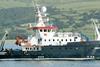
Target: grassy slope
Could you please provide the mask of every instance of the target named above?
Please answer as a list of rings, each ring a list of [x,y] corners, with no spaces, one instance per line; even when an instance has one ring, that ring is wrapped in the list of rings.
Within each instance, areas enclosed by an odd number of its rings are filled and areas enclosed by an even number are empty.
[[[33,6],[31,4],[23,2],[17,1],[13,1],[7,0],[9,1],[4,0],[0,0],[0,9],[4,8],[8,8],[21,7],[28,7]]]
[[[99,2],[100,4],[100,0],[83,0],[85,1],[81,0],[36,0],[38,4],[39,3],[41,5],[45,5],[53,7],[57,7],[56,8],[60,10],[58,11],[61,11],[63,13],[63,11],[68,11],[70,8],[71,10],[71,8],[76,10],[80,12],[86,12],[90,10],[99,10],[100,9],[99,5],[100,6]],[[15,1],[9,0],[0,0],[0,9],[5,9],[14,8],[18,7],[16,8],[21,7],[32,7],[32,3],[31,0],[29,0],[27,3],[27,0],[13,0]],[[89,25],[85,25],[84,27],[77,29],[80,30],[91,37],[91,36],[95,36],[94,35],[89,33],[93,33],[93,29],[92,26],[89,28]],[[60,19],[58,20],[62,20],[62,18],[59,18],[60,16],[59,17],[60,13],[57,13],[59,14],[54,16],[53,14],[54,18],[56,16]],[[66,30],[71,29],[73,28],[65,28]],[[23,18],[25,17],[26,18],[25,16],[23,16],[21,17],[20,18],[24,17]],[[10,18],[9,22],[11,20]],[[89,29],[90,31],[87,30]],[[64,13],[65,14],[67,12]],[[32,17],[31,15],[30,17]],[[65,19],[67,19],[66,17]],[[27,14],[26,15],[27,17]]]
[[[95,9],[100,9],[99,5],[100,7],[100,0],[83,0],[85,1],[81,0],[36,0],[37,3],[44,5],[49,5],[47,6],[51,5],[60,9],[63,9],[67,10],[71,8],[79,10],[83,10],[81,11],[86,10],[84,11],[88,10]],[[0,8],[8,8],[21,7],[32,7],[32,2],[31,1],[33,0],[29,0],[29,2],[26,2],[26,0],[25,1],[17,0],[12,1],[14,0],[0,0]]]

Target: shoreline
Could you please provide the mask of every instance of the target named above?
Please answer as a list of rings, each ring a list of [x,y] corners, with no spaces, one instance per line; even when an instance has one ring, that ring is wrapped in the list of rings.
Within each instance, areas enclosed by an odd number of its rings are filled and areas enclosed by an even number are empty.
[[[5,40],[5,44],[14,44],[16,40]],[[0,39],[0,43],[1,45],[1,41]]]

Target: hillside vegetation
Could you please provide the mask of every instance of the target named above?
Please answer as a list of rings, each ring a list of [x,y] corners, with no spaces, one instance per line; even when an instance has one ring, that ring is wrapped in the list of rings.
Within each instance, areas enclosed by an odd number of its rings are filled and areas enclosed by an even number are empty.
[[[99,5],[100,1],[100,0],[36,0],[37,3],[43,6],[47,6],[48,10],[47,12],[49,13],[51,21],[56,25],[60,28],[59,29],[58,31],[63,31],[61,32],[67,31],[80,32],[84,34],[90,38],[90,39],[94,39],[95,30],[94,29],[93,24],[90,20],[91,18],[95,18],[99,20],[100,20],[100,6],[99,8],[100,4]],[[16,39],[14,38],[18,35],[22,35],[27,36],[29,34],[34,33],[26,29],[18,26],[21,24],[34,23],[35,17],[34,19],[35,15],[33,14],[35,14],[32,2],[32,0],[0,0],[0,32],[1,30],[0,35],[0,39],[2,38],[2,34],[3,35],[5,30],[10,30],[9,37],[9,39]]]

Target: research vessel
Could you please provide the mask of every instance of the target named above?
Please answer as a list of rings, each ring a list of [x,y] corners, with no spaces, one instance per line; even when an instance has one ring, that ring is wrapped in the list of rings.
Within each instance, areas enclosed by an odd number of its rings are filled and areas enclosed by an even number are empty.
[[[58,27],[52,24],[50,24],[50,21],[46,12],[47,10],[47,9],[44,5],[42,8],[38,6],[36,6],[37,12],[36,11],[37,21],[35,26],[31,26],[33,25],[29,24],[29,29],[36,31],[26,39],[25,39],[21,36],[17,36],[16,39],[16,45],[21,47],[21,49],[14,50],[12,49],[4,49],[3,51],[3,46],[1,45],[2,48],[0,50],[0,56],[1,60],[3,58],[7,59],[5,58],[31,58],[37,60],[87,60],[100,59],[100,43],[99,38],[100,40],[99,35],[100,37],[99,33],[98,28],[95,23],[94,23],[96,31],[97,31],[98,36],[97,40],[91,41],[90,41],[83,37],[80,33],[74,32],[57,32],[58,28]],[[3,36],[6,37],[6,34]]]

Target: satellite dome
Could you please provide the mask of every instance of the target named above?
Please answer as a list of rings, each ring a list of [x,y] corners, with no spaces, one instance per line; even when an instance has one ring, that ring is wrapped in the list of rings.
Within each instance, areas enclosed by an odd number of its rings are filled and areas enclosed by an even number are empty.
[[[46,12],[47,10],[47,9],[44,5],[41,9],[42,12]]]

